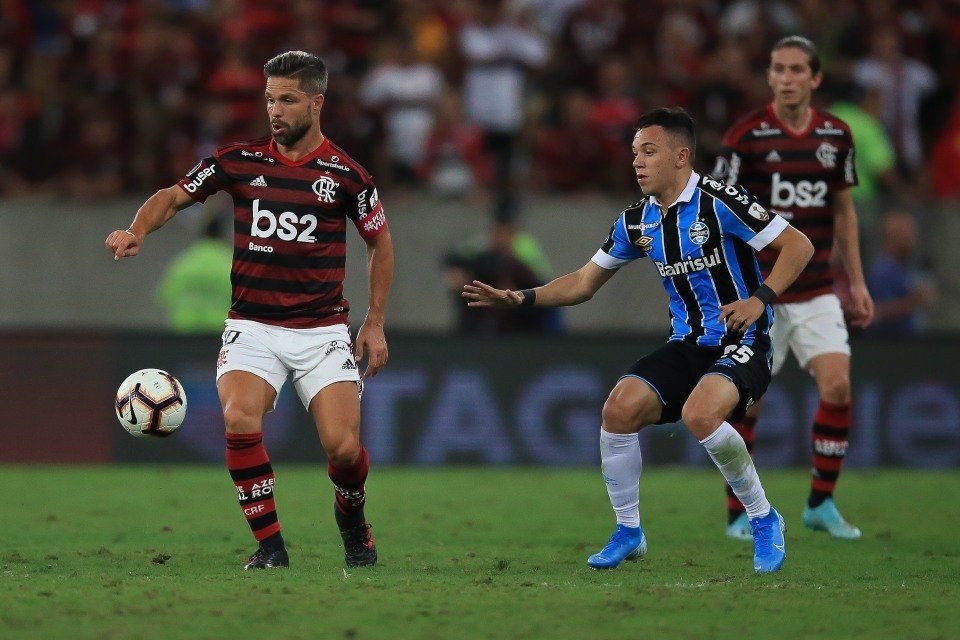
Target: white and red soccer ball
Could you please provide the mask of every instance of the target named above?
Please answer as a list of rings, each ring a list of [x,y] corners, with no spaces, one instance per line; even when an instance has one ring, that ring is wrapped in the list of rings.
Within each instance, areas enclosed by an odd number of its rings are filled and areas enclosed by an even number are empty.
[[[172,375],[159,369],[143,369],[132,374],[123,381],[118,390],[115,401],[115,412],[120,423],[127,432],[138,437],[165,437],[171,435],[183,422],[186,414],[187,400],[182,384]]]

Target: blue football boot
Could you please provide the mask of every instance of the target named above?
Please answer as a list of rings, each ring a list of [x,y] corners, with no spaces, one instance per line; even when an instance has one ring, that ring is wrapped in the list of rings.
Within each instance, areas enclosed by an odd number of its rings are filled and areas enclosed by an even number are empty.
[[[618,523],[616,531],[612,534],[606,546],[599,552],[590,556],[587,561],[588,566],[594,569],[615,569],[623,560],[640,560],[647,554],[647,542],[642,527],[629,527]]]
[[[763,517],[750,520],[753,531],[755,553],[754,560],[754,568],[756,573],[769,573],[779,571],[786,557],[784,533],[786,527],[783,519],[777,511],[771,507],[769,514]]]

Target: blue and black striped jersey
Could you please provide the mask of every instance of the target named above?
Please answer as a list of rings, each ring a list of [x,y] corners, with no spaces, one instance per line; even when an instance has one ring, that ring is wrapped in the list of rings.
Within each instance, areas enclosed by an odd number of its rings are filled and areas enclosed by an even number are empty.
[[[638,258],[649,257],[657,268],[670,299],[669,305],[672,328],[671,341],[689,341],[701,346],[719,346],[727,343],[725,325],[719,318],[721,306],[746,298],[763,282],[755,253],[773,241],[789,225],[784,218],[769,212],[752,197],[736,187],[726,185],[710,177],[693,173],[686,187],[676,202],[664,214],[655,198],[649,197],[621,212],[614,223],[607,239],[591,260],[605,269],[616,269]],[[770,307],[744,334],[743,342],[750,343],[754,337],[768,332],[774,319]]]

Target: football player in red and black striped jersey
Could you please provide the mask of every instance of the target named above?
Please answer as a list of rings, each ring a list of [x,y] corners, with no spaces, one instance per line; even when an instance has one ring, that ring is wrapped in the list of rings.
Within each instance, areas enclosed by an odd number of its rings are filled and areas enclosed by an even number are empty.
[[[851,419],[850,351],[844,315],[834,290],[829,256],[836,249],[850,281],[850,304],[847,312],[854,326],[865,327],[872,320],[873,304],[865,282],[859,248],[857,216],[849,187],[857,185],[852,134],[844,121],[811,106],[812,93],[822,82],[819,56],[815,44],[803,37],[791,36],[778,41],[772,49],[767,79],[773,93],[772,102],[742,118],[726,132],[714,175],[730,184],[739,184],[809,237],[815,248],[814,256],[794,284],[778,297],[771,337],[774,348],[774,375],[792,350],[801,367],[808,369],[818,385],[820,402],[813,421],[811,491],[802,517],[807,527],[827,531],[835,538],[858,539],[861,532],[842,517],[834,504],[833,493],[846,450]],[[751,539],[750,528],[742,506],[727,487],[729,518],[727,534],[734,538]],[[759,402],[736,427],[752,450]],[[771,256],[761,253],[759,259],[766,274],[772,264]]]
[[[265,103],[271,131],[270,137],[227,145],[200,161],[178,184],[157,192],[142,205],[129,228],[110,233],[105,243],[117,260],[138,254],[147,235],[163,226],[179,211],[223,189],[232,195],[234,204],[234,255],[231,277],[233,294],[217,368],[217,384],[226,425],[227,461],[245,515],[259,547],[244,568],[267,568],[289,565],[274,502],[274,476],[262,439],[262,417],[273,407],[283,383],[291,374],[297,394],[313,417],[329,462],[328,473],[335,487],[335,516],[343,538],[348,566],[375,564],[377,552],[363,510],[369,458],[360,438],[360,379],[375,375],[388,360],[383,318],[395,266],[391,236],[372,176],[321,132],[320,121],[328,75],[324,61],[309,53],[294,51],[276,56],[265,64]],[[350,305],[343,296],[347,219],[355,226],[367,246],[368,310],[354,344],[347,325]],[[368,359],[361,377],[356,362]]]

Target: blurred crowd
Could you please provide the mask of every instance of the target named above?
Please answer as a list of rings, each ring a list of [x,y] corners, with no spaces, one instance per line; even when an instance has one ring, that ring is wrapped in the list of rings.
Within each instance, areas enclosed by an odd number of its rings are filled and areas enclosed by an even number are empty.
[[[322,120],[325,132],[369,167],[382,185],[428,189],[452,197],[480,189],[490,193],[496,219],[510,220],[517,205],[515,194],[527,190],[566,193],[599,190],[633,193],[628,145],[639,113],[653,106],[682,105],[694,114],[700,126],[699,170],[709,170],[723,131],[738,117],[770,98],[764,75],[770,44],[785,34],[804,34],[820,45],[826,73],[817,106],[840,108],[847,118],[863,121],[864,141],[878,150],[860,154],[864,198],[907,188],[944,198],[960,198],[960,102],[957,97],[960,38],[960,0],[0,0],[0,196],[48,195],[82,199],[146,192],[173,182],[217,145],[267,134],[262,95],[262,63],[278,52],[297,48],[322,55],[332,70]]]

